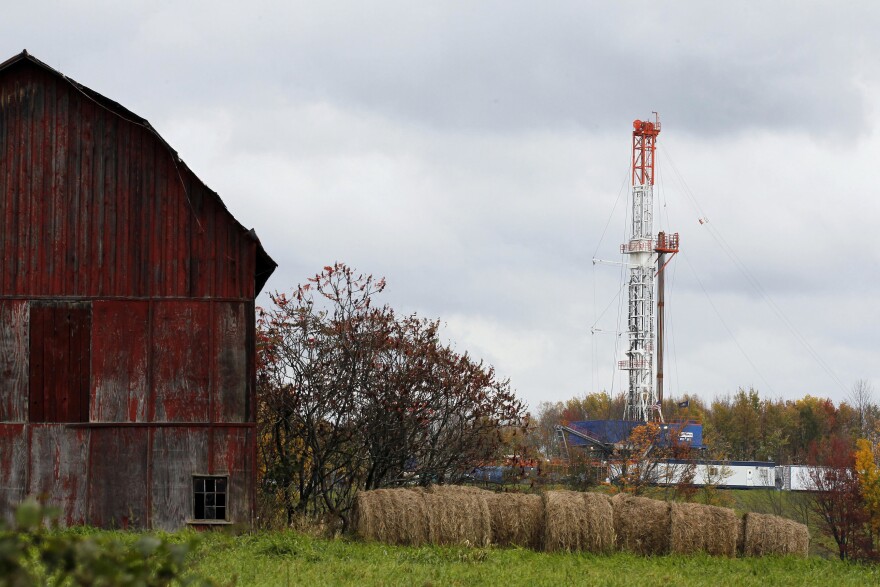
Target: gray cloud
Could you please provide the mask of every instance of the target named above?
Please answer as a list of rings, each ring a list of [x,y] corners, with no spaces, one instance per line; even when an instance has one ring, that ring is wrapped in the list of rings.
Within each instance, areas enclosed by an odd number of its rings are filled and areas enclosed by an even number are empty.
[[[610,216],[629,165],[631,119],[661,112],[658,196],[664,227],[681,232],[684,251],[671,267],[672,361],[667,370],[673,393],[723,394],[750,384],[787,398],[808,393],[843,398],[844,392],[798,339],[803,336],[845,383],[867,377],[878,387],[875,293],[880,286],[874,228],[880,209],[873,181],[877,158],[877,10],[872,3],[848,4],[846,11],[823,3],[785,2],[750,6],[709,4],[496,2],[270,3],[145,3],[20,3],[7,8],[0,29],[0,45],[8,57],[26,47],[39,58],[147,118],[246,226],[254,226],[280,266],[268,287],[285,290],[336,259],[388,278],[387,300],[400,310],[444,319],[449,340],[494,364],[531,404],[600,388],[621,389],[612,335],[589,335],[600,311],[610,307],[597,326],[616,329],[619,269],[592,265],[591,258],[618,259],[625,224],[623,203]],[[797,329],[793,334],[718,244],[720,237]]]

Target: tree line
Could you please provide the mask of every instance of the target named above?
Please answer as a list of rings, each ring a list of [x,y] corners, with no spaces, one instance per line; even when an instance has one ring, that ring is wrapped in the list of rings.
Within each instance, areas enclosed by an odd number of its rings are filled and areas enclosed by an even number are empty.
[[[833,541],[841,559],[880,561],[880,409],[873,399],[873,389],[867,381],[859,380],[854,385],[848,398],[838,403],[808,395],[797,400],[763,399],[755,389],[742,390],[707,402],[695,396],[666,400],[662,407],[668,421],[696,420],[704,425],[704,443],[709,446],[712,458],[734,460],[767,460],[782,464],[808,464],[803,482],[813,489],[800,495],[806,508],[804,521],[815,519],[819,530]],[[624,397],[600,392],[562,402],[541,403],[526,439],[528,447],[546,457],[555,457],[554,429],[556,425],[586,419],[614,419],[623,413]],[[623,460],[620,483],[624,491],[641,492],[651,484],[658,459],[682,456],[669,453],[674,447],[631,462]],[[660,446],[656,425],[649,423],[635,429],[629,441],[634,453],[649,455],[651,447]],[[690,499],[688,479],[684,478],[674,489],[675,498]],[[783,501],[769,492],[766,500],[780,507]]]
[[[755,388],[744,389],[707,401],[693,394],[663,400],[662,411],[667,421],[693,420],[703,424],[703,440],[719,458],[734,460],[763,460],[783,464],[804,464],[809,460],[811,447],[824,439],[839,438],[853,448],[859,438],[876,440],[880,409],[873,399],[873,390],[868,382],[861,380],[854,385],[849,398],[836,404],[832,400],[808,395],[796,400],[763,398]],[[533,449],[545,456],[554,456],[554,429],[557,424],[590,419],[619,419],[623,413],[625,398],[623,394],[612,396],[606,392],[595,392],[561,402],[542,402],[537,408],[530,437]]]

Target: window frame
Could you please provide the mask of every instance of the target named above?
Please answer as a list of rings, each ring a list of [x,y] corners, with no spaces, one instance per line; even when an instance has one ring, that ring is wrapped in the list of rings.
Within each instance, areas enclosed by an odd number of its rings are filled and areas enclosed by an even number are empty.
[[[195,473],[191,475],[190,492],[191,517],[187,522],[191,524],[202,525],[216,524],[214,525],[231,524],[229,517],[229,474],[211,474]],[[220,506],[215,505],[209,506],[203,503],[202,506],[203,514],[206,507],[222,507],[225,515],[221,518],[202,518],[196,517],[196,510],[197,494],[207,495],[210,494],[214,496],[221,495],[223,496],[224,505]],[[222,492],[215,489],[210,492],[206,491],[197,492],[196,483],[198,479],[214,481],[219,480],[224,480],[225,486]]]

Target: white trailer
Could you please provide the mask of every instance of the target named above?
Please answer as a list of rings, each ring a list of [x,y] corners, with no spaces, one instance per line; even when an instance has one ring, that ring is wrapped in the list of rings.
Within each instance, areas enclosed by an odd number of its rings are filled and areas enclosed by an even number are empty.
[[[771,462],[751,461],[693,461],[670,459],[657,464],[653,477],[653,483],[660,486],[677,485],[686,479],[695,486],[716,486],[721,488],[740,489],[758,488],[763,489],[772,489],[776,487],[775,465]],[[621,475],[621,468],[619,464],[611,464],[610,469],[611,478]]]
[[[779,489],[793,491],[811,491],[816,490],[816,485],[813,479],[816,474],[821,472],[824,468],[804,465],[785,465],[776,467],[777,485]]]

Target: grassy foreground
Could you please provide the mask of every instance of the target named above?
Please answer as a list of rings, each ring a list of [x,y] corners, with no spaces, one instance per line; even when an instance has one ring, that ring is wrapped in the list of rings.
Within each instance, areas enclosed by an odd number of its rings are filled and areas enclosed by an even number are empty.
[[[611,586],[654,585],[714,586],[719,585],[793,585],[831,587],[880,585],[880,567],[871,567],[812,557],[808,559],[784,558],[731,559],[675,556],[646,558],[623,554],[600,556],[584,554],[550,554],[521,549],[446,547],[395,547],[344,539],[326,540],[292,532],[268,532],[236,536],[214,533],[203,534],[201,544],[193,556],[194,570],[222,584],[249,585],[425,585],[607,585]]]

